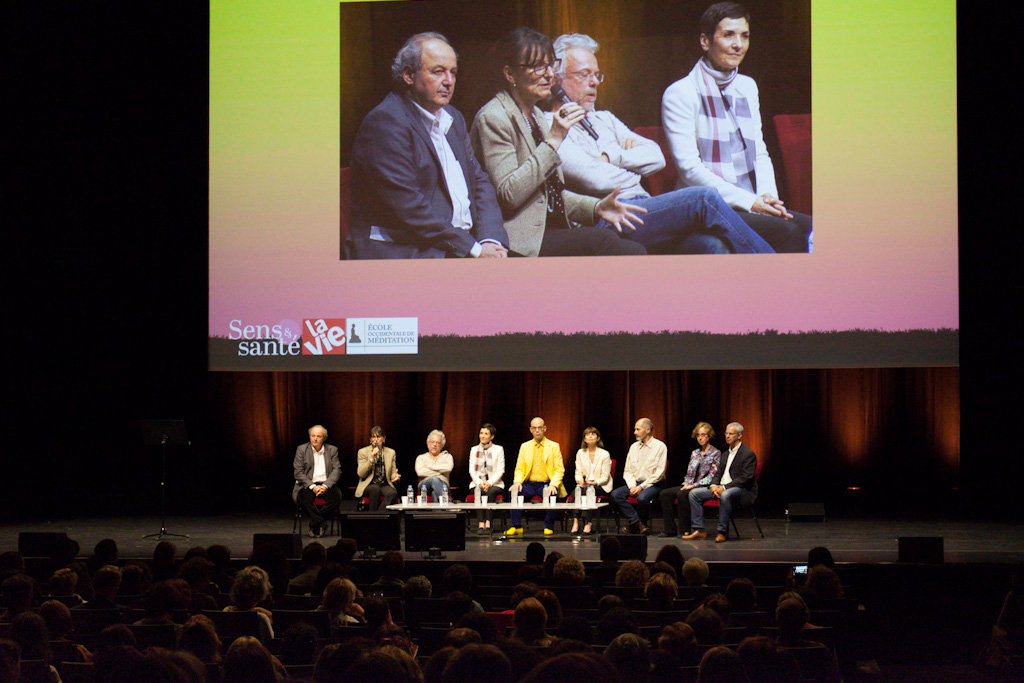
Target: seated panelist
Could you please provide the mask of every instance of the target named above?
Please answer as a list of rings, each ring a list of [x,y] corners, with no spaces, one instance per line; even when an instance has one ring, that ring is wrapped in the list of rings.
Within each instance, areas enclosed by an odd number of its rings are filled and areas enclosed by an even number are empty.
[[[453,456],[447,451],[443,449],[446,443],[446,438],[443,432],[435,429],[430,432],[426,441],[428,451],[418,456],[415,462],[415,471],[420,480],[417,486],[421,489],[425,486],[428,494],[435,503],[439,500],[445,486],[450,486],[449,478],[454,466]]]
[[[336,487],[341,471],[337,447],[325,443],[328,431],[321,425],[315,425],[308,430],[309,442],[298,447],[293,460],[293,471],[295,482],[293,493],[293,500],[304,508],[309,516],[309,536],[318,537],[323,535],[325,525],[324,520],[339,507],[341,500],[340,492]],[[325,504],[321,506],[314,504],[317,498],[324,500]]]
[[[484,423],[479,432],[480,443],[471,449],[469,460],[470,487],[474,489],[480,487],[481,496],[488,504],[496,502],[497,497],[505,495],[503,478],[505,469],[505,460],[503,447],[493,442],[497,429],[490,423]],[[489,509],[477,511],[478,529],[480,533],[484,532],[491,527],[492,511]]]
[[[375,425],[370,431],[370,445],[360,449],[357,454],[357,474],[360,479],[356,489],[356,498],[367,497],[369,500],[369,511],[375,511],[394,503],[397,497],[395,485],[400,479],[396,464],[396,455],[394,450],[384,445],[386,437],[384,429]]]
[[[394,90],[367,115],[360,126],[352,150],[352,196],[351,233],[347,244],[351,258],[364,259],[471,257],[505,258],[508,241],[492,184],[474,156],[462,113],[450,105],[458,72],[457,55],[443,34],[422,32],[409,38],[399,51],[391,67]]]
[[[565,471],[559,444],[546,438],[546,423],[541,417],[535,417],[530,424],[530,430],[533,438],[521,445],[517,459],[514,475],[514,483],[509,489],[509,496],[522,495],[527,502],[535,496],[546,497],[554,495],[563,499],[568,495],[562,483]],[[511,525],[507,532],[508,535],[522,534],[522,510],[514,508],[511,512]],[[555,513],[552,509],[545,516],[545,535],[552,535]]]

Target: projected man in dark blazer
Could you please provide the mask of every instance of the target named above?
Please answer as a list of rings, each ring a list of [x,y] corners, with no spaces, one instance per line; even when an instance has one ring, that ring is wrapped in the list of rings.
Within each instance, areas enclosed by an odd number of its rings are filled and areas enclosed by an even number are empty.
[[[508,240],[493,185],[473,155],[463,115],[449,104],[454,91],[457,72],[457,55],[446,39],[439,33],[423,33],[412,36],[398,52],[391,69],[395,90],[367,115],[360,127],[351,153],[353,174],[351,232],[348,245],[352,258],[369,259],[470,257],[504,258],[507,254]]]
[[[735,421],[726,426],[725,437],[728,449],[721,454],[719,467],[713,478],[709,487],[700,487],[692,490],[690,497],[691,519],[692,531],[682,536],[683,540],[699,540],[707,537],[704,528],[704,502],[713,498],[720,498],[719,517],[715,542],[720,543],[728,541],[729,522],[733,507],[740,505],[749,505],[755,502],[757,495],[756,471],[757,461],[755,453],[742,443],[743,426]]]
[[[336,485],[341,473],[338,451],[337,447],[326,444],[327,431],[322,425],[315,425],[309,429],[309,442],[298,447],[293,462],[295,485],[293,491],[293,500],[304,507],[310,516],[309,535],[313,537],[323,536],[325,518],[334,512],[340,505],[341,497]],[[318,497],[326,502],[321,507],[314,504]]]

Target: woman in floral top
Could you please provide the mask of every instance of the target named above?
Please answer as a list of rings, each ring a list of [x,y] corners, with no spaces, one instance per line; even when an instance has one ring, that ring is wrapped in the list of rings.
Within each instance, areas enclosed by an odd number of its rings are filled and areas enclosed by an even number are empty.
[[[689,494],[694,488],[708,486],[719,468],[721,452],[710,443],[715,436],[715,431],[708,422],[697,422],[691,436],[697,440],[698,446],[691,454],[683,484],[677,487],[670,487],[663,490],[659,495],[665,528],[660,537],[673,537],[689,531],[690,517]],[[676,515],[672,509],[672,504],[676,504]]]

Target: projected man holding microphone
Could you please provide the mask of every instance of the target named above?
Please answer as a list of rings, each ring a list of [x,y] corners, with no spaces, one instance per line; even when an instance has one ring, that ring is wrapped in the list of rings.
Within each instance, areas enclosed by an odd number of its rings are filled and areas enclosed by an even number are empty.
[[[563,100],[574,102],[587,111],[586,118],[569,130],[559,150],[566,186],[575,192],[601,197],[620,187],[619,199],[647,209],[643,224],[625,238],[643,244],[649,253],[772,253],[773,249],[733,211],[715,188],[703,187],[684,188],[653,197],[641,187],[641,178],[661,170],[666,164],[659,144],[634,133],[610,111],[595,109],[598,86],[604,82],[604,75],[599,69],[596,53],[600,45],[592,38],[583,34],[567,34],[558,37],[553,44],[558,69],[554,75],[561,85],[552,88],[554,106],[561,107]],[[546,116],[550,124],[554,114],[549,112]]]

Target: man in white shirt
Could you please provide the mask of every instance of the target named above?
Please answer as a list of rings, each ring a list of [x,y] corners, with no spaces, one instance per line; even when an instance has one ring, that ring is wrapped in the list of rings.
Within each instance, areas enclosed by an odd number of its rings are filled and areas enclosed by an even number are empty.
[[[325,528],[324,520],[340,506],[341,497],[336,485],[341,473],[339,456],[337,447],[325,443],[328,431],[321,425],[315,425],[308,430],[309,442],[298,447],[294,456],[293,465],[295,484],[293,491],[293,500],[305,508],[310,517],[309,528],[309,537],[322,537]],[[317,506],[315,502],[318,498],[324,501],[323,506]]]
[[[474,156],[462,113],[450,105],[457,76],[457,55],[445,37],[435,32],[413,35],[398,52],[391,69],[395,88],[362,122],[352,149],[352,196],[351,235],[346,245],[351,257],[365,259],[471,257],[505,258],[508,240],[494,188]]]
[[[450,485],[449,478],[454,465],[453,457],[447,450],[442,450],[446,444],[446,438],[443,432],[435,429],[430,432],[426,441],[428,452],[418,456],[415,462],[415,472],[420,479],[419,484],[420,488],[426,487],[432,501],[437,502],[446,486]]]
[[[612,502],[627,520],[627,525],[622,528],[622,533],[639,534],[647,534],[651,531],[644,520],[650,522],[650,508],[660,493],[667,465],[667,446],[652,435],[654,424],[649,418],[642,418],[635,423],[634,431],[635,439],[628,452],[623,474],[626,484],[612,491],[610,495]],[[628,501],[628,497],[635,497],[639,511]]]
[[[739,422],[732,422],[726,426],[725,438],[728,449],[721,454],[719,467],[709,487],[697,487],[690,492],[691,521],[692,531],[682,536],[683,540],[701,540],[707,537],[704,528],[704,502],[714,497],[720,500],[719,516],[715,541],[720,544],[728,540],[729,522],[733,508],[738,505],[749,506],[756,501],[757,494],[756,471],[757,463],[756,454],[742,443],[743,427]]]
[[[609,110],[596,110],[597,88],[605,80],[597,61],[598,42],[585,34],[568,34],[557,37],[553,45],[560,65],[556,75],[567,96],[587,111],[587,119],[598,136],[596,140],[580,125],[573,126],[558,150],[567,187],[578,193],[602,197],[621,187],[620,196],[647,210],[641,226],[623,238],[643,244],[649,253],[697,254],[702,253],[773,253],[771,247],[752,230],[728,205],[714,188],[702,187],[682,188],[653,197],[641,186],[641,178],[659,171],[665,166],[665,158],[658,143],[635,134]]]

